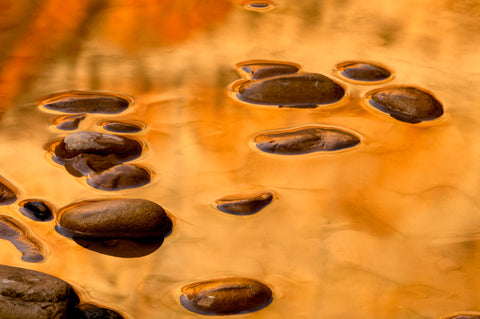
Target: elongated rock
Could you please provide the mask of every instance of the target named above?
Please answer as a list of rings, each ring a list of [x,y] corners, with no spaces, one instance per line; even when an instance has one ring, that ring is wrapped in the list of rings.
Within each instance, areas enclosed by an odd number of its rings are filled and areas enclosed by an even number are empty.
[[[300,73],[298,74],[288,75],[270,78],[259,81],[248,81],[241,85],[238,89],[237,97],[243,101],[256,104],[273,105],[278,105],[282,107],[316,107],[317,105],[328,104],[336,102],[343,98],[345,94],[344,88],[329,78],[323,75],[314,73]]]
[[[70,318],[73,310],[79,299],[72,286],[68,283],[56,277],[43,273],[31,270],[15,267],[0,265],[0,318],[7,319],[55,319]]]
[[[247,278],[238,277],[236,278],[225,278],[193,283],[185,286],[181,290],[182,294],[180,298],[180,302],[186,309],[196,313],[210,315],[221,315],[247,313],[259,310],[267,306],[272,300],[272,291],[268,286],[256,280]]]
[[[22,259],[26,262],[40,262],[44,260],[44,253],[40,241],[34,237],[25,225],[19,221],[9,216],[5,215],[0,215],[0,238],[10,241],[22,254]]]
[[[274,131],[260,132],[253,137],[253,141],[259,150],[269,153],[284,155],[296,155],[324,151],[334,151],[352,147],[358,144],[361,140],[355,135],[337,128],[310,126],[297,128],[276,130]]]
[[[370,104],[381,111],[387,113],[392,117],[398,120],[414,124],[421,122],[435,119],[443,115],[443,105],[430,93],[418,88],[409,86],[391,86],[372,91],[367,93],[367,97],[370,101]]]
[[[336,66],[337,69],[343,77],[347,80],[351,80],[363,82],[374,82],[383,81],[391,77],[392,73],[384,67],[370,63],[366,62],[356,61],[348,61],[340,64]]]
[[[138,141],[121,136],[105,133],[100,133],[89,131],[79,131],[67,135],[55,148],[55,155],[61,159],[70,159],[81,154],[93,154],[105,156],[112,154],[124,160],[131,159],[139,156],[142,151],[142,146]]]
[[[66,92],[53,95],[46,98],[41,102],[46,109],[48,109],[65,113],[97,113],[108,114],[119,113],[127,109],[130,103],[127,99],[112,94],[88,92]]]
[[[218,209],[223,212],[236,215],[249,215],[254,214],[258,212],[266,206],[272,202],[274,195],[270,192],[262,192],[252,195],[240,195],[226,196],[216,200],[215,204]]]
[[[136,238],[165,237],[171,230],[172,226],[172,222],[162,207],[154,202],[142,199],[111,199],[107,200],[87,201],[74,204],[61,209],[57,220],[59,227],[56,228],[60,233],[73,238],[96,238],[100,239],[111,238]]]

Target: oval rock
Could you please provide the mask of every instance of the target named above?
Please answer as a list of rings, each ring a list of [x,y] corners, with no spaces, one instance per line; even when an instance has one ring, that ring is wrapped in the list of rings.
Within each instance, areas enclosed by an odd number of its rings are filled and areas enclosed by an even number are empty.
[[[184,286],[181,290],[182,294],[180,298],[181,304],[188,310],[196,313],[210,315],[217,315],[238,314],[251,312],[259,310],[269,305],[272,300],[272,291],[268,286],[256,280],[247,278],[238,277],[236,278],[227,278],[198,282]]]
[[[125,121],[110,121],[102,123],[103,127],[105,130],[117,133],[136,133],[142,131],[142,126],[136,123],[129,122]]]
[[[68,206],[62,209],[59,213],[57,230],[64,235],[75,238],[140,238],[165,237],[172,230],[172,221],[161,206],[151,201],[142,199],[110,199],[108,200],[85,201]]]
[[[345,92],[344,88],[329,78],[323,75],[314,73],[301,73],[299,74],[289,75],[270,78],[260,81],[248,81],[239,86],[237,96],[241,100],[249,103],[269,105],[278,105],[282,107],[307,108],[315,107],[318,105],[334,103],[340,100],[345,96]]]
[[[366,94],[370,104],[381,111],[387,113],[392,117],[398,120],[414,124],[438,118],[444,113],[442,104],[431,94],[428,92],[418,88],[410,86],[391,86],[372,91]]]
[[[27,217],[33,220],[40,221],[48,221],[53,219],[52,209],[50,205],[41,200],[25,200],[19,203],[20,207],[20,212]]]
[[[250,196],[246,195],[241,195],[227,196],[216,200],[215,204],[218,209],[223,212],[236,215],[249,215],[254,214],[258,212],[272,202],[274,195],[272,192],[262,192]]]
[[[347,80],[351,80],[363,82],[371,82],[384,81],[391,77],[392,75],[391,71],[390,71],[385,68],[375,64],[366,62],[354,61],[349,61],[337,65],[336,68],[339,73]]]
[[[0,265],[0,318],[44,319],[59,318],[71,318],[75,306],[79,301],[78,296],[70,284],[56,277],[43,273],[31,270],[15,267]]]
[[[262,61],[250,61],[237,64],[237,68],[239,71],[239,73],[249,79],[256,80],[268,78],[270,77],[284,75],[297,73],[301,68],[297,65],[289,63],[274,62]]]
[[[121,165],[114,166],[104,171],[92,174],[87,178],[87,183],[91,186],[100,190],[113,191],[138,187],[148,184],[151,180],[150,173],[145,169],[136,165],[123,164]]]
[[[142,153],[142,145],[136,140],[112,134],[104,133],[100,133],[89,131],[78,131],[65,136],[55,148],[54,152],[57,157],[61,159],[70,159],[81,154],[93,154],[105,156],[112,154],[124,160],[136,158]]]
[[[110,114],[119,113],[127,109],[131,102],[125,97],[121,97],[113,94],[89,92],[65,92],[63,93],[55,94],[47,97],[39,102],[42,103],[44,108],[65,113],[93,113]]]
[[[253,141],[258,149],[264,152],[283,155],[297,155],[323,151],[335,151],[352,147],[360,143],[360,138],[353,134],[337,128],[309,126],[290,129],[286,129],[262,132],[258,133],[253,137]]]

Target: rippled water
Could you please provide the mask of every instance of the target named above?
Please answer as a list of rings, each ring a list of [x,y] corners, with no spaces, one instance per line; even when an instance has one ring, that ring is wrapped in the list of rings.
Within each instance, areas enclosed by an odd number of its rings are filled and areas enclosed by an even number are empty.
[[[232,318],[438,318],[451,313],[480,310],[478,266],[480,259],[479,159],[480,113],[480,4],[474,0],[416,1],[303,0],[249,1],[150,0],[10,1],[1,2],[0,50],[0,175],[18,191],[17,201],[0,207],[3,222],[14,220],[38,241],[45,260],[29,263],[8,239],[0,240],[0,258],[3,264],[38,270],[68,281],[81,292],[83,300],[113,308],[131,318],[195,318],[202,317],[183,308],[179,302],[180,288],[192,282],[231,276],[249,277],[267,283],[273,292],[273,302],[262,310]],[[130,96],[135,102],[128,110],[115,114],[88,114],[78,129],[105,132],[105,122],[125,121],[139,125],[142,131],[129,134],[145,142],[141,156],[129,162],[152,170],[152,181],[145,186],[112,192],[97,190],[52,161],[46,146],[71,132],[56,128],[58,116],[38,107],[37,101],[52,94],[68,91],[104,91]],[[174,219],[173,230],[160,247],[138,257],[117,257],[86,248],[55,232],[55,220],[38,222],[20,213],[20,203],[26,199],[44,200],[57,210],[78,201],[120,197],[149,199],[163,206]],[[303,71],[326,75],[346,87],[346,98],[337,104],[309,109],[265,107],[245,103],[232,98],[228,87],[241,78],[236,69],[238,63],[253,60],[281,61],[300,66]],[[360,134],[361,144],[348,150],[289,156],[265,153],[253,146],[251,138],[260,132],[306,126],[334,127]],[[387,85],[412,85],[431,92],[443,104],[444,114],[438,119],[415,124],[401,122],[367,104],[366,93]],[[350,83],[335,75],[335,67],[346,61],[374,62],[394,72],[389,83]],[[223,213],[214,207],[217,199],[232,195],[251,195],[270,190],[276,195],[271,203],[255,214],[244,216]]]

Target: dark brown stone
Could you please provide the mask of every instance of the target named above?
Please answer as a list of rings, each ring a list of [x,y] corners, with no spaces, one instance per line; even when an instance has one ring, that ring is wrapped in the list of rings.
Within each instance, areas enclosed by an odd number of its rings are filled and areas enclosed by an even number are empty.
[[[139,187],[148,184],[150,181],[150,173],[145,169],[136,165],[122,164],[123,165],[118,165],[96,174],[91,174],[87,179],[88,184],[93,187],[101,190],[112,191],[125,189]]]
[[[22,260],[26,262],[40,262],[44,260],[44,255],[41,243],[31,233],[25,225],[13,218],[9,216],[5,215],[0,215],[0,238],[5,239],[11,242],[22,254]]]
[[[262,192],[252,195],[241,195],[227,196],[216,200],[215,204],[218,209],[223,212],[236,215],[249,215],[254,214],[258,212],[273,201],[274,195],[270,192]]]
[[[256,80],[263,79],[275,76],[297,73],[299,71],[299,67],[295,65],[286,63],[264,62],[257,62],[252,62],[242,63],[236,66],[243,71],[249,79]]]
[[[443,113],[443,105],[430,93],[418,88],[409,86],[391,86],[372,91],[367,93],[367,97],[370,101],[371,105],[398,120],[414,124],[424,121],[432,120],[440,117]]]
[[[84,303],[77,306],[75,310],[75,319],[123,319],[124,317],[118,313],[110,309],[98,306],[93,304],[88,303]]]
[[[20,212],[25,216],[33,220],[38,221],[48,221],[53,219],[53,215],[51,205],[41,200],[25,200],[19,203],[20,208]]]
[[[118,121],[110,121],[103,124],[103,128],[108,131],[119,133],[134,133],[142,131],[142,127],[140,125],[133,123]]]
[[[296,108],[309,107],[315,107],[319,105],[337,102],[345,96],[345,92],[344,88],[329,78],[323,75],[314,73],[299,73],[299,74],[280,76],[258,81],[248,81],[239,86],[237,96],[241,100],[249,103],[269,105],[278,105],[281,107],[292,107]]]
[[[0,179],[0,205],[8,205],[14,203],[16,200],[16,193],[8,183],[4,182]]]
[[[121,164],[122,162],[117,156],[112,154],[105,156],[93,154],[80,154],[64,162],[66,170],[73,175],[79,177],[102,172],[114,166]]]
[[[61,130],[65,130],[69,131],[78,129],[80,122],[84,120],[87,116],[84,114],[74,114],[76,115],[62,116],[54,120],[54,123],[57,124],[56,127]]]
[[[239,278],[227,278],[193,283],[185,286],[181,290],[182,294],[180,298],[181,304],[188,310],[196,313],[210,315],[222,315],[246,313],[259,310],[267,306],[272,300],[272,292],[270,288],[264,284],[256,280],[238,277]]]
[[[72,312],[79,299],[72,286],[63,280],[47,274],[31,270],[15,267],[0,265],[0,318],[5,319],[58,319],[71,318]]]
[[[86,201],[73,204],[62,209],[58,215],[58,225],[57,230],[64,235],[75,238],[134,238],[165,237],[171,230],[172,226],[172,222],[161,206],[153,202],[142,199],[110,199],[108,200]]]
[[[382,81],[388,79],[392,75],[390,71],[380,66],[371,63],[361,62],[346,62],[337,66],[337,68],[344,77],[351,80],[360,81],[373,82],[378,81]]]
[[[258,133],[254,136],[253,141],[259,150],[269,153],[284,155],[295,155],[323,151],[334,151],[352,147],[358,144],[361,140],[355,135],[337,128],[323,127],[312,127],[304,127],[263,132]]]
[[[68,113],[97,113],[108,114],[119,113],[127,109],[130,103],[127,99],[117,96],[109,94],[86,92],[73,92],[69,93],[67,92],[47,97],[43,106],[47,109]]]
[[[142,146],[138,141],[121,136],[105,133],[100,133],[89,131],[78,131],[70,134],[63,138],[55,148],[55,155],[61,159],[70,159],[81,154],[93,154],[105,156],[112,154],[123,160],[133,159],[139,156],[142,151]]]

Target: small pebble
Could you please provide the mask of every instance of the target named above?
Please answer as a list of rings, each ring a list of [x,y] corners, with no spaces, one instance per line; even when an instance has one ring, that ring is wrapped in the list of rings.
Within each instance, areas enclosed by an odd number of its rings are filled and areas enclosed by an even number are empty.
[[[113,94],[89,92],[66,92],[49,96],[40,101],[44,108],[65,113],[95,113],[108,114],[119,113],[127,109],[130,103],[126,97],[124,98]]]
[[[70,284],[56,277],[43,273],[31,270],[15,267],[0,265],[0,318],[11,319],[32,319],[73,318],[73,310],[80,299]]]
[[[180,298],[181,304],[188,310],[197,313],[207,315],[220,315],[239,314],[257,311],[269,305],[272,300],[272,292],[270,288],[264,284],[256,280],[238,277],[239,278],[228,278],[197,282],[184,286],[181,290],[182,294]]]
[[[172,228],[172,222],[161,206],[153,202],[142,199],[110,199],[106,200],[86,201],[67,206],[59,212],[57,220],[58,222],[57,231],[66,236],[74,238],[137,238],[164,237],[169,234]]]
[[[236,215],[249,215],[254,214],[258,212],[266,206],[270,204],[274,198],[274,194],[271,192],[262,192],[257,194],[251,195],[241,195],[227,196],[216,200],[215,204],[218,209],[223,212]]]
[[[135,165],[124,164],[120,165],[117,165],[99,173],[92,173],[87,179],[87,183],[91,186],[98,189],[108,191],[113,191],[139,187],[148,184],[151,180],[149,172],[145,169]]]
[[[408,86],[392,86],[370,91],[367,96],[371,105],[383,112],[390,114],[390,116],[400,121],[414,124],[438,118],[443,114],[443,106],[433,95],[419,88]]]
[[[78,129],[79,125],[81,121],[85,120],[86,116],[85,114],[74,114],[76,115],[62,116],[57,118],[53,121],[56,126],[57,129],[63,130],[70,131]]]
[[[125,121],[110,121],[103,123],[103,127],[105,130],[117,133],[136,133],[142,131],[142,127],[138,124]]]
[[[333,151],[350,148],[360,143],[360,138],[351,133],[336,128],[307,126],[293,129],[284,129],[257,133],[252,139],[258,149],[264,152],[283,155],[296,155],[322,151]]]
[[[62,141],[56,146],[54,152],[57,157],[61,159],[70,159],[81,154],[93,154],[105,156],[111,154],[115,155],[122,160],[132,159],[138,157],[142,151],[142,146],[138,141],[121,136],[107,133],[100,133],[89,131],[78,131],[70,134],[64,137]]]
[[[248,81],[239,86],[237,96],[242,101],[255,104],[272,105],[277,105],[281,107],[300,108],[314,108],[320,105],[333,103],[339,101],[345,96],[345,92],[344,88],[329,78],[323,75],[314,73],[299,73],[301,74],[288,75],[270,78],[259,81]]]
[[[20,208],[20,212],[27,217],[33,220],[38,221],[48,221],[53,219],[53,215],[52,211],[51,206],[43,201],[39,200],[25,200],[19,203]]]
[[[347,80],[352,80],[362,82],[372,83],[373,82],[384,81],[391,77],[392,73],[384,67],[370,63],[365,62],[361,62],[349,61],[337,65],[336,68],[342,77]]]

